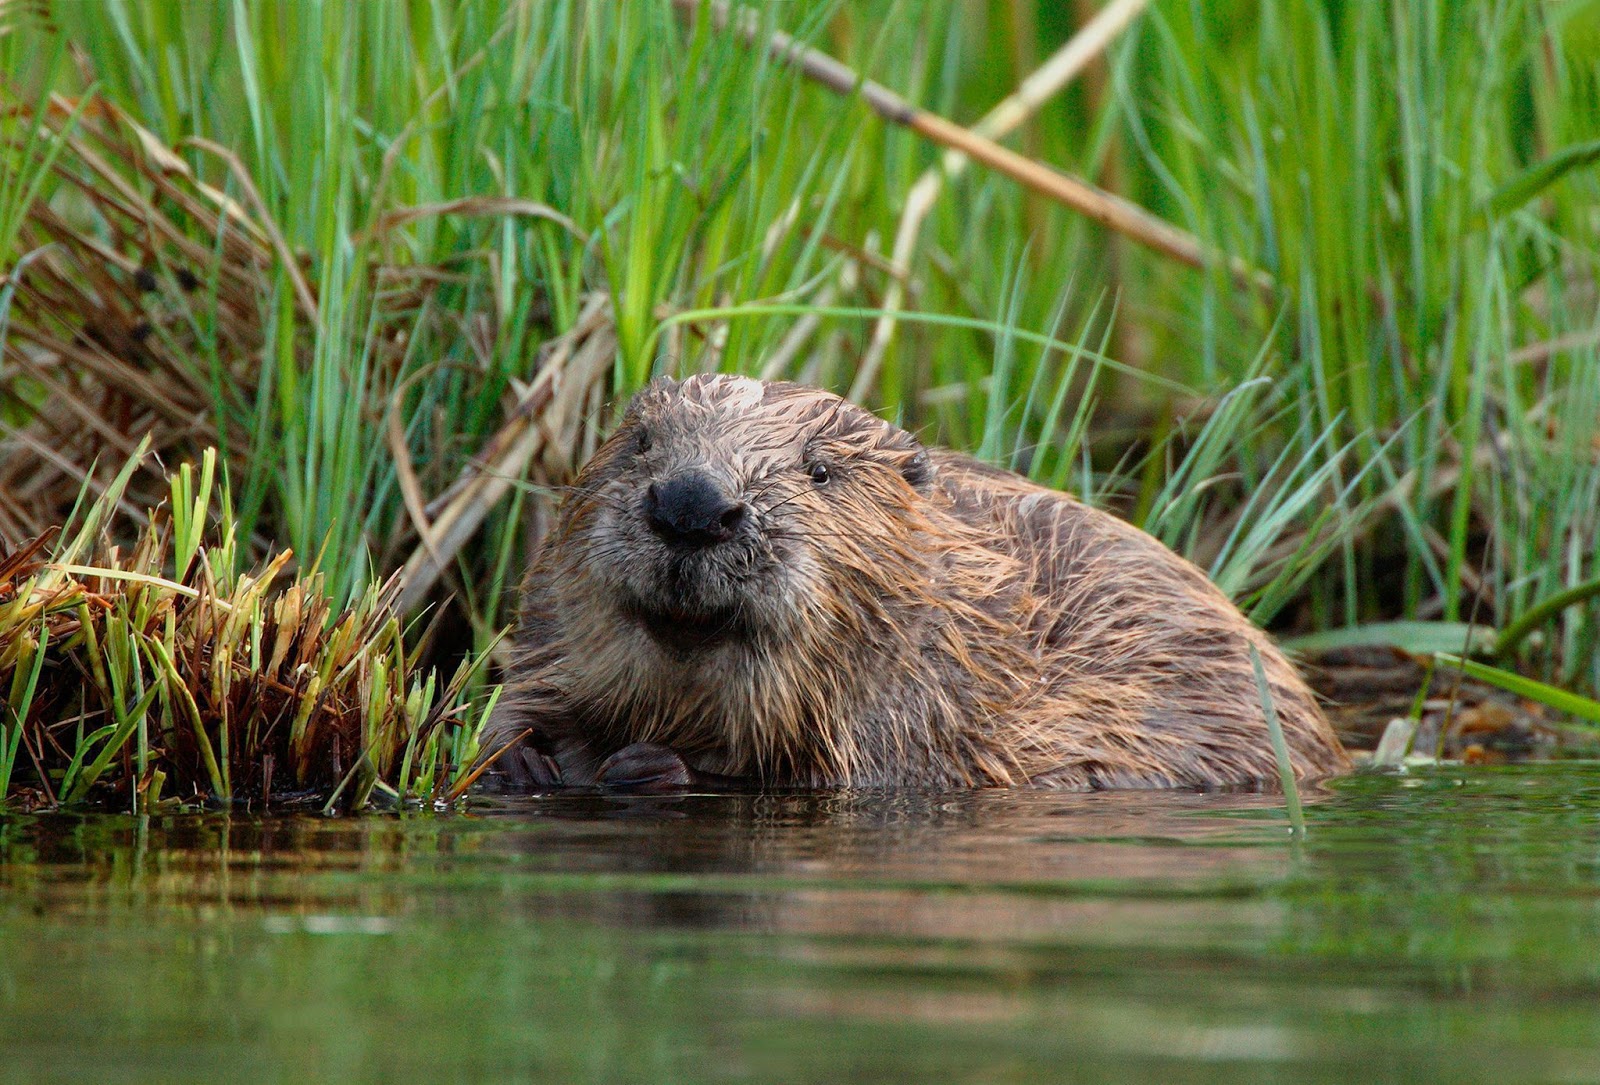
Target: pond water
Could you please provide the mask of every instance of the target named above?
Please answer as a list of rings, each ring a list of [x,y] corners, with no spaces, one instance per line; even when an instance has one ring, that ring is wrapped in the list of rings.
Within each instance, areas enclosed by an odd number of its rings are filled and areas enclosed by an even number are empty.
[[[1350,777],[1312,802],[1306,841],[1292,842],[1270,797],[1184,794],[797,794],[483,799],[469,812],[352,818],[70,815],[0,816],[0,1082],[267,1081],[921,1082],[948,1081],[1600,1081],[1600,765],[1565,765]]]

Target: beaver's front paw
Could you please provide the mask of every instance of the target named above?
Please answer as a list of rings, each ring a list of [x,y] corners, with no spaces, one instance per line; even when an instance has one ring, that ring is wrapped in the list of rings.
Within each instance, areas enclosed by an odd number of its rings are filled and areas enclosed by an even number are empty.
[[[559,787],[562,782],[561,769],[553,758],[530,747],[522,747],[508,752],[506,760],[517,768],[512,774],[520,786],[537,789]]]
[[[563,781],[560,767],[553,758],[518,740],[507,744],[492,745],[485,751],[480,760],[488,763],[479,771],[487,771],[491,780],[499,780],[501,786],[517,790],[539,790],[559,787]]]
[[[690,785],[695,775],[684,760],[671,748],[659,744],[643,742],[627,746],[608,757],[597,769],[597,781],[601,786],[642,792],[665,791]]]

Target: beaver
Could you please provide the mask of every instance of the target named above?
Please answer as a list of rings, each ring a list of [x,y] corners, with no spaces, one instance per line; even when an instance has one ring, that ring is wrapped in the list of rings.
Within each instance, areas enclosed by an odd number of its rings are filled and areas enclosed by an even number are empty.
[[[528,573],[503,692],[479,745],[511,785],[672,785],[740,781],[765,786],[1044,786],[1077,790],[1270,784],[1278,772],[1248,646],[1259,650],[1297,776],[1327,776],[1348,769],[1348,758],[1291,662],[1196,567],[1127,522],[961,453],[925,447],[913,435],[836,396],[807,386],[719,374],[654,381],[635,397],[616,431],[578,475]]]

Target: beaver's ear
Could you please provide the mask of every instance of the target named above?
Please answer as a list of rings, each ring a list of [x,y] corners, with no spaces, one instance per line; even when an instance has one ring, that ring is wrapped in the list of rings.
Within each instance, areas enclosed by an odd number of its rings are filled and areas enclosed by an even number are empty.
[[[902,475],[909,484],[920,491],[925,490],[932,481],[934,471],[931,459],[926,449],[919,446],[913,454],[904,460],[900,468]]]

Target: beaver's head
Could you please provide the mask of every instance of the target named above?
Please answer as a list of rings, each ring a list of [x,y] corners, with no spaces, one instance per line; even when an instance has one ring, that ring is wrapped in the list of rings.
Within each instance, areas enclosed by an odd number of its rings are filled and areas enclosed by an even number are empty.
[[[553,544],[567,554],[556,591],[628,632],[627,641],[677,657],[828,634],[869,623],[929,559],[917,537],[926,522],[922,510],[934,468],[916,438],[836,396],[803,386],[716,374],[655,382],[636,396],[617,432],[584,468],[563,508]]]

